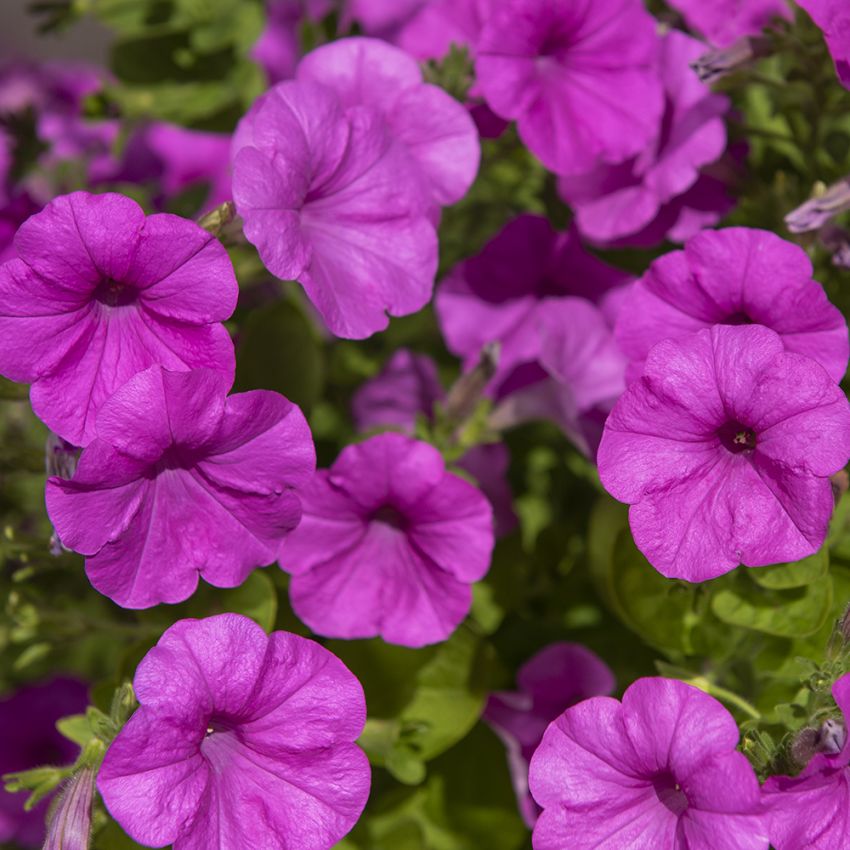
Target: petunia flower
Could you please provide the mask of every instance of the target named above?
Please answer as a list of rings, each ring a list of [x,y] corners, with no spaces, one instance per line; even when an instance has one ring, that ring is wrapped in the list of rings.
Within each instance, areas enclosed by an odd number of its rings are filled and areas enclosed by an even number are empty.
[[[463,359],[465,368],[470,369],[477,363],[482,347],[493,340],[500,343],[499,362],[493,385],[497,390],[520,368],[536,363],[541,356],[542,340],[539,330],[541,318],[556,299],[581,297],[607,311],[610,297],[632,280],[629,274],[604,263],[585,251],[576,231],[556,232],[544,217],[525,214],[510,221],[477,256],[463,262],[453,269],[438,288],[435,305],[442,332],[449,350]]]
[[[663,109],[663,94],[657,69],[658,41],[655,22],[640,0],[597,0],[591,3],[580,0],[504,0],[486,22],[478,44],[475,74],[486,102],[500,117],[516,121],[520,138],[548,169],[565,176],[585,173],[601,163],[618,163],[643,151],[657,133]]]
[[[483,717],[505,744],[511,776],[521,814],[529,827],[533,827],[540,812],[528,789],[528,773],[530,760],[538,746],[548,725],[573,704],[593,696],[611,694],[615,685],[613,674],[604,662],[590,650],[578,644],[560,642],[546,646],[520,667],[516,677],[518,688],[517,692],[495,692],[489,696]]]
[[[650,352],[642,375],[618,401],[606,423],[598,455],[600,479],[610,494],[631,506],[628,516],[635,542],[653,566],[665,576],[700,582],[725,573],[739,565],[756,566],[796,561],[817,551],[823,545],[834,504],[829,476],[843,468],[850,458],[850,405],[838,386],[821,365],[803,355],[787,352],[779,335],[766,327],[716,325],[681,338],[659,342]]]
[[[596,696],[568,709],[548,727],[531,761],[529,781],[532,794],[543,810],[535,826],[532,841],[534,850],[595,850],[606,847],[634,850],[768,850],[767,829],[759,810],[760,796],[757,778],[745,756],[735,750],[740,734],[734,718],[716,699],[681,681],[644,677],[627,688],[621,702],[606,696]]]
[[[827,46],[833,59],[838,77],[844,87],[850,89],[850,8],[844,0],[796,0],[797,4],[807,12],[818,27],[823,31]]]
[[[0,700],[0,775],[51,765],[66,765],[72,763],[80,749],[56,730],[56,722],[63,717],[84,712],[88,704],[87,689],[82,682],[65,677],[58,677],[40,684],[25,686]],[[0,784],[0,845],[12,844],[28,848],[41,846],[45,836],[45,817],[49,803],[45,800],[29,812],[24,809],[26,793],[7,794]]]
[[[336,94],[324,86],[307,82],[282,82],[261,97],[241,121],[234,138],[233,189],[237,208],[244,221],[245,236],[255,245],[266,268],[281,279],[299,281],[333,334],[361,339],[388,326],[387,314],[404,315],[418,311],[430,300],[437,263],[437,238],[428,214],[431,199],[423,196],[420,181],[411,173],[409,155],[393,139],[380,112],[371,106],[345,109]]]
[[[95,789],[96,771],[92,766],[88,765],[75,772],[59,792],[47,818],[47,833],[42,850],[89,850],[91,835],[92,811]]]
[[[154,366],[131,379],[102,406],[97,419],[96,437],[82,453],[73,479],[49,478],[46,494],[47,511],[63,545],[86,556],[86,573],[95,588],[125,608],[142,608],[185,600],[194,592],[200,576],[218,588],[240,585],[255,567],[272,563],[281,539],[298,524],[301,511],[298,489],[308,481],[316,463],[309,427],[299,409],[275,392],[255,391],[226,397],[229,382],[220,373],[204,370],[176,373]]]
[[[230,316],[236,304],[238,286],[226,250],[214,237],[192,222],[166,213],[147,217],[133,200],[117,194],[92,195],[80,192],[57,198],[21,226],[14,240],[18,258],[0,266],[0,373],[13,380],[32,383],[31,400],[34,411],[54,431],[74,445],[85,445],[95,437],[95,414],[110,395],[134,375],[154,364],[178,371],[199,367],[218,370],[229,385],[234,375],[233,343],[221,322]]]
[[[365,755],[354,742],[365,724],[366,708],[361,684],[336,656],[313,641],[280,630],[267,636],[255,622],[238,614],[224,614],[200,620],[181,620],[171,626],[138,665],[133,684],[140,706],[108,748],[98,776],[98,789],[111,815],[136,842],[155,847],[173,846],[174,850],[253,850],[279,848],[290,850],[328,850],[355,825],[370,791],[370,768]]]
[[[465,617],[471,606],[471,584],[483,578],[489,568],[494,541],[492,508],[475,486],[445,470],[443,459],[434,447],[396,433],[384,433],[345,448],[329,470],[319,470],[302,493],[303,517],[298,529],[280,546],[279,565],[291,575],[290,596],[294,611],[316,634],[344,638],[382,637],[387,642],[416,647],[445,640]]]
[[[850,716],[850,674],[845,674],[834,683],[832,690],[833,697],[843,715],[843,725],[833,720],[835,746],[822,747],[798,776],[772,776],[763,785],[763,799],[768,814],[769,834],[772,846],[779,850],[843,850],[847,842],[847,820],[850,804],[850,738],[847,734],[847,723]]]
[[[631,362],[627,375],[630,381],[639,376],[649,350],[660,340],[679,337],[716,324],[737,325],[754,323],[764,325],[779,333],[787,350],[815,358],[837,382],[844,376],[850,353],[846,321],[840,311],[830,303],[821,285],[812,279],[812,265],[805,251],[767,231],[745,228],[729,228],[697,234],[686,243],[683,251],[671,252],[657,259],[626,297],[615,328],[616,339]]]
[[[364,38],[347,38],[324,45],[310,52],[299,64],[296,77],[300,81],[311,81],[325,86],[334,91],[345,109],[364,107],[374,110],[382,119],[389,135],[408,156],[410,176],[417,175],[424,195],[432,199],[438,216],[440,207],[457,202],[466,194],[477,174],[480,157],[480,143],[474,124],[465,108],[439,87],[424,83],[419,64],[404,51],[376,39]]]
[[[402,27],[414,17],[417,12],[428,4],[430,0],[342,0],[342,25],[346,28],[356,20],[363,32],[368,35],[392,41]]]
[[[427,421],[433,421],[434,405],[446,397],[438,377],[436,363],[426,355],[416,354],[406,348],[399,348],[393,355],[379,374],[362,385],[352,398],[352,413],[359,430],[394,427],[409,435],[414,436],[418,416],[424,416]],[[506,479],[510,458],[507,447],[503,442],[476,445],[456,461],[456,465],[471,475],[493,507],[496,537],[504,536],[516,526],[517,518],[513,510],[511,489]]]
[[[743,37],[759,35],[774,19],[793,20],[793,15],[786,0],[712,0],[708,3],[703,0],[666,0],[668,5],[682,14],[689,28],[701,35],[714,46],[723,48],[728,47]]]
[[[614,165],[601,164],[588,173],[558,179],[559,194],[575,209],[577,228],[585,238],[600,244],[637,245],[650,246],[668,240],[682,242],[704,227],[713,225],[731,208],[732,202],[722,183],[701,170],[724,155],[727,140],[723,116],[729,107],[728,98],[711,93],[688,65],[704,52],[704,45],[680,32],[670,30],[662,40],[660,73],[665,95],[664,117],[652,142],[630,160]]]
[[[832,218],[850,209],[850,177],[845,177],[830,186],[822,193],[810,199],[786,215],[784,220],[789,230],[793,233],[802,233],[820,229],[830,222]]]

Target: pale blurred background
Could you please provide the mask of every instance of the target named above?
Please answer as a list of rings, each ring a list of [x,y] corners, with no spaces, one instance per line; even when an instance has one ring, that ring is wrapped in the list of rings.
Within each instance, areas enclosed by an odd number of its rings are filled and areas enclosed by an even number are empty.
[[[42,59],[78,60],[103,65],[108,58],[109,32],[89,17],[65,32],[39,35],[36,28],[36,19],[26,11],[34,0],[0,0],[0,61],[16,58],[27,57]]]

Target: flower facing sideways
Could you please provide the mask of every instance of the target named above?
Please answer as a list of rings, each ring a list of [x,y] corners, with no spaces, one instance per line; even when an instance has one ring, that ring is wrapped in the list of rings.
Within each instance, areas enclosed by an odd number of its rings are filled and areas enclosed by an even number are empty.
[[[635,543],[654,567],[665,576],[702,582],[730,571],[738,565],[759,566],[794,561],[815,553],[823,544],[835,501],[828,477],[844,467],[850,457],[850,404],[824,368],[806,356],[786,351],[780,336],[766,327],[716,325],[680,339],[662,341],[651,350],[642,375],[618,401],[606,423],[598,455],[600,478],[607,491],[630,506],[629,519]]]
[[[47,510],[63,545],[86,556],[86,573],[95,588],[126,608],[142,608],[185,600],[195,591],[199,576],[217,587],[239,586],[255,567],[272,563],[281,539],[298,523],[301,511],[298,489],[308,481],[316,463],[310,430],[300,410],[277,393],[259,390],[226,397],[228,383],[221,374],[203,369],[177,374],[154,366],[131,379],[102,407],[97,419],[97,437],[83,452],[73,479],[50,478],[46,494]]]
[[[366,712],[363,690],[355,677],[332,653],[312,641],[280,630],[267,636],[257,624],[242,615],[225,614],[201,620],[181,620],[168,629],[137,667],[133,685],[140,707],[109,747],[98,777],[98,788],[111,815],[135,841],[154,848],[173,844],[174,850],[255,850],[285,847],[289,850],[328,850],[354,826],[365,804],[370,788],[370,765],[355,741],[364,727]]]

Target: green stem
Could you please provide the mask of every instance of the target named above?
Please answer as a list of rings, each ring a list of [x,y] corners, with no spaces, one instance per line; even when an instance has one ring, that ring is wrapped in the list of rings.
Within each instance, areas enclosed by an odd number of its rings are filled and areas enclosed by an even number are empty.
[[[685,681],[690,684],[698,688],[722,701],[738,708],[755,720],[761,720],[761,713],[749,702],[737,694],[727,689],[721,687],[713,683],[705,677],[698,676]]]

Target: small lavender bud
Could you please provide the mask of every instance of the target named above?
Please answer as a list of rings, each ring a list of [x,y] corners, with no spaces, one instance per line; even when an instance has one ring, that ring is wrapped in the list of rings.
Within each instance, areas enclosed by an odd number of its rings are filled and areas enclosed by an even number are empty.
[[[85,767],[73,775],[52,805],[48,817],[48,828],[43,850],[88,850],[91,832],[92,807],[95,784],[95,770],[91,767]]]
[[[801,767],[806,766],[818,750],[819,733],[817,729],[810,727],[806,727],[799,731],[795,737],[791,745],[790,750],[791,757],[796,764]]]
[[[756,59],[769,55],[770,49],[767,40],[758,38],[745,37],[726,48],[709,51],[698,58],[695,62],[691,63],[691,67],[703,83],[710,84],[746,66]]]
[[[789,230],[793,233],[800,233],[818,230],[828,223],[833,217],[845,211],[850,209],[850,177],[846,177],[828,187],[819,184],[815,187],[814,196],[785,216],[785,222]]]
[[[827,719],[821,726],[818,736],[818,751],[828,755],[837,755],[843,749],[846,739],[846,731],[842,723],[835,719]]]

